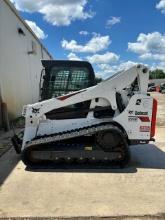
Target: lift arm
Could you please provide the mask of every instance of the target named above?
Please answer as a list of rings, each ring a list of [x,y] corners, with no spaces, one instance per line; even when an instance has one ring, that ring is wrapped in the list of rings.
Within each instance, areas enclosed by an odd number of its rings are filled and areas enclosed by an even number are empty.
[[[111,105],[113,110],[117,110],[116,96],[116,92],[120,92],[124,89],[128,87],[137,79],[138,89],[139,87],[138,93],[141,94],[146,94],[148,86],[149,71],[148,70],[145,66],[141,65],[137,65],[127,70],[119,72],[111,77],[95,86],[85,89],[81,90],[62,96],[33,104],[24,106],[23,114],[26,118],[26,121],[29,125],[28,121],[29,121],[31,125],[32,118],[41,118],[45,113],[55,109],[71,105],[93,99],[100,98],[104,99]]]

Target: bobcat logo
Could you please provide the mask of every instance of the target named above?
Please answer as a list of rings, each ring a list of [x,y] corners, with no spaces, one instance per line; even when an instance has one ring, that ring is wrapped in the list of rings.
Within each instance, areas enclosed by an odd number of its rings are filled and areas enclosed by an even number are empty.
[[[140,105],[141,103],[141,99],[137,99],[136,104],[136,105]]]
[[[134,111],[130,110],[129,109],[128,114],[132,115],[134,113],[132,112]]]

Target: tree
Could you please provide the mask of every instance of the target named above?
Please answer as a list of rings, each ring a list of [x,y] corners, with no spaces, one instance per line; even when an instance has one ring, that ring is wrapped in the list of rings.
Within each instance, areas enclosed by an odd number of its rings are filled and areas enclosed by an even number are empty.
[[[160,69],[155,69],[157,70],[150,71],[149,76],[150,79],[164,79],[165,77],[165,72],[164,71]]]

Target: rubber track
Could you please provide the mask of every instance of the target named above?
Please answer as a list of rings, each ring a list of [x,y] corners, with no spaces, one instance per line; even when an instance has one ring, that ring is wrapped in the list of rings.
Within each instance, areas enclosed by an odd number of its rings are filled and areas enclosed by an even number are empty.
[[[44,145],[55,144],[58,142],[63,143],[64,140],[72,139],[86,135],[92,135],[97,133],[101,131],[110,130],[112,130],[118,132],[122,138],[123,142],[123,144],[121,145],[119,150],[123,151],[125,156],[122,159],[114,161],[109,161],[109,163],[112,162],[119,163],[120,166],[124,166],[128,163],[130,156],[128,145],[126,139],[126,135],[117,127],[112,124],[108,122],[104,123],[96,124],[94,125],[77,129],[51,135],[40,136],[36,137],[25,145],[25,148],[22,153],[22,159],[27,166],[32,166],[37,165],[30,161],[30,152],[36,149],[39,150],[43,150],[47,146],[41,146]],[[89,160],[92,158],[85,158]],[[47,166],[45,165],[47,164],[43,163],[44,166]],[[61,161],[64,158],[60,158]],[[39,165],[43,164],[41,163],[40,163]]]

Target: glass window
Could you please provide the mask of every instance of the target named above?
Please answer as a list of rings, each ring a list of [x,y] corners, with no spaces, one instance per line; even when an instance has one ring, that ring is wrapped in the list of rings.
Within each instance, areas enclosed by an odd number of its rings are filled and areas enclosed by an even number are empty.
[[[48,84],[48,98],[60,96],[65,94],[71,92],[79,90],[86,88],[90,86],[90,83],[89,72],[87,68],[71,67],[72,68],[56,67],[52,67],[51,71],[50,72],[50,76]]]

